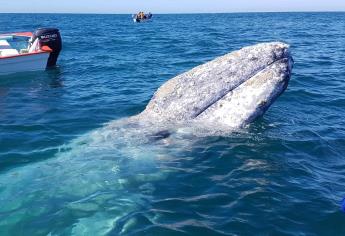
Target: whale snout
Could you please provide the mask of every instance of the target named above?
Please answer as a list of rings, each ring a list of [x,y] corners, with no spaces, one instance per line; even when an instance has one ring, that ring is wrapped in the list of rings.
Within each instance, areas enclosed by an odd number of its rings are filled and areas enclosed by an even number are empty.
[[[157,122],[179,122],[192,121],[205,122],[232,127],[238,127],[243,126],[254,120],[259,116],[263,115],[276,99],[284,92],[288,85],[291,75],[293,65],[293,61],[288,44],[278,42],[257,44],[222,56],[182,74],[168,81],[159,88],[149,103],[145,110],[141,115]]]

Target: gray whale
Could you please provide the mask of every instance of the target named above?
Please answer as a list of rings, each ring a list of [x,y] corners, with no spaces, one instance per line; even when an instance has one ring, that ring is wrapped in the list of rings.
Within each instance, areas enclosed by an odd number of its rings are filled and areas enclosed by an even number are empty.
[[[105,235],[110,234],[125,235],[133,231],[138,223],[132,216],[137,212],[145,212],[152,201],[157,182],[163,182],[176,171],[175,162],[187,161],[186,150],[191,150],[200,137],[215,134],[229,134],[232,130],[246,125],[263,114],[287,87],[290,78],[293,61],[287,44],[280,43],[267,43],[245,48],[216,59],[172,79],[159,88],[143,112],[135,116],[115,121],[101,128],[86,134],[61,147],[54,157],[46,160],[17,167],[3,173],[0,182],[0,199],[7,204],[0,204],[0,232],[10,232],[20,224],[29,235],[44,234],[51,234],[51,229],[43,230],[36,225],[42,225],[42,218],[56,223],[53,234],[84,235]],[[147,216],[150,221],[159,225],[161,214],[154,212]],[[63,228],[58,222],[66,223]],[[67,217],[71,222],[66,222]],[[186,158],[181,160],[181,156]]]

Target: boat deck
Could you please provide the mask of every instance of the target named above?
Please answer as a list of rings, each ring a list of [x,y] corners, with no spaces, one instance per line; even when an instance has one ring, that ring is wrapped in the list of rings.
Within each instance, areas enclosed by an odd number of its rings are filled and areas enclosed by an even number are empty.
[[[9,56],[16,56],[21,54],[28,53],[27,49],[29,41],[32,36],[32,32],[20,32],[18,33],[12,33],[0,34],[0,58],[5,58]]]

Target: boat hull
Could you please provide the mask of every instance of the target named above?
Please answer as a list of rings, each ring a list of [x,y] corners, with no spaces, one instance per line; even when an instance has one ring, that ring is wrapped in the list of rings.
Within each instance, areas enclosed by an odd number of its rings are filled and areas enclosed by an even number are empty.
[[[151,21],[151,19],[143,19],[137,20],[139,19],[134,19],[132,20],[136,23],[140,23],[147,22]]]
[[[142,19],[137,18],[136,15],[133,15],[133,21],[136,23],[140,23],[144,22],[151,21],[152,17],[152,15],[145,15],[146,17]]]
[[[38,71],[45,70],[47,65],[47,63],[50,53],[48,52],[41,52],[43,53],[26,54],[22,55],[3,58],[0,58],[0,75],[3,75],[23,72],[34,71]]]

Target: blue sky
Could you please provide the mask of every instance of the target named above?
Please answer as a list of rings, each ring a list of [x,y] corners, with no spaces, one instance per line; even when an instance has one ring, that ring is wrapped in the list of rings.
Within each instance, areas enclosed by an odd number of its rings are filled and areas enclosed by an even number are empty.
[[[140,0],[58,0],[52,1],[32,0],[28,1],[24,0],[11,0],[1,5],[0,12],[26,12],[35,13],[39,12],[62,13],[66,12],[69,13],[133,13],[140,10],[149,11],[156,13],[170,13],[221,12],[242,12],[253,11],[257,12],[264,11],[345,11],[345,0]]]

